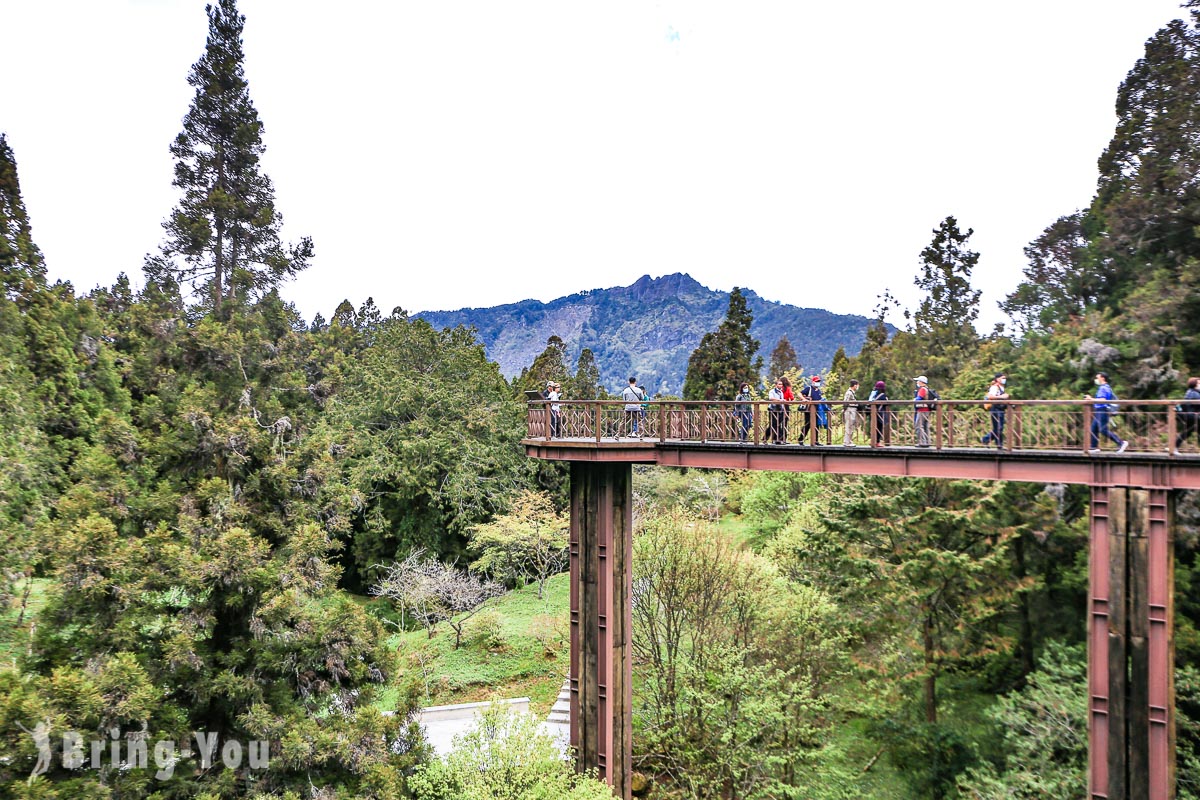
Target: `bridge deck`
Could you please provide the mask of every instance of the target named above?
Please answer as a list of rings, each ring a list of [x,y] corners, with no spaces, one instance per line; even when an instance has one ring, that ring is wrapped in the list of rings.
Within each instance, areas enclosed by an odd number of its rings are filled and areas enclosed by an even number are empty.
[[[1076,450],[1023,450],[1001,451],[983,448],[926,449],[909,447],[847,447],[832,445],[773,445],[667,440],[612,439],[599,441],[581,438],[544,440],[524,439],[527,456],[548,460],[635,463],[679,467],[764,470],[913,477],[1004,480],[1150,488],[1200,489],[1200,455],[1172,456],[1166,453],[1130,452],[1118,454],[1109,450],[1095,456]]]

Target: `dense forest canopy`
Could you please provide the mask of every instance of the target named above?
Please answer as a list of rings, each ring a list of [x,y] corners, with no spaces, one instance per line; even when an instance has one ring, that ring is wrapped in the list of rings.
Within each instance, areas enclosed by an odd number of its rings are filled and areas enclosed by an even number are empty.
[[[145,262],[140,290],[127,277],[83,295],[68,283],[51,283],[21,196],[16,156],[0,134],[0,780],[4,795],[25,798],[200,798],[600,797],[608,790],[563,768],[552,747],[522,728],[508,741],[480,734],[455,758],[433,759],[412,713],[430,693],[429,648],[409,645],[418,607],[433,642],[444,619],[458,652],[478,646],[500,661],[504,626],[488,619],[462,587],[482,585],[486,597],[530,583],[544,603],[565,555],[565,475],[561,466],[525,460],[523,391],[561,382],[569,397],[593,399],[632,367],[603,346],[572,349],[560,335],[542,336],[509,379],[473,329],[346,302],[308,322],[284,298],[284,281],[305,267],[313,243],[282,244],[272,182],[260,171],[264,140],[242,68],[241,17],[232,0],[209,6],[209,40],[188,81],[197,91],[172,150],[180,199],[166,220],[163,249]],[[1065,486],[639,468],[636,473],[635,762],[665,797],[1034,798],[1082,793],[1085,763],[1086,494]],[[898,332],[886,320],[895,306],[885,292],[873,319],[831,351],[826,382],[839,392],[851,378],[902,385],[926,373],[942,397],[979,399],[998,370],[1016,397],[1077,397],[1103,369],[1124,398],[1173,396],[1200,367],[1200,249],[1198,242],[1200,23],[1194,12],[1155,35],[1117,93],[1117,129],[1100,159],[1095,197],[1049,224],[1028,246],[1025,279],[1001,304],[1013,326],[979,336],[973,231],[948,214],[913,261],[922,300]],[[754,294],[732,291],[688,351],[686,396],[727,398],[742,379],[760,385],[765,344],[771,372],[798,377],[805,332],[780,330],[756,339]],[[1200,797],[1200,602],[1196,598],[1200,502],[1179,497],[1176,578],[1179,798]],[[200,731],[222,743],[257,743],[236,766],[195,755],[136,764],[134,742],[189,742]],[[553,682],[561,683],[555,616],[546,610],[537,633]],[[125,753],[76,762],[62,731]],[[421,574],[388,585],[408,560],[439,579],[438,590],[413,599]],[[366,601],[389,593],[400,599],[396,615]],[[52,731],[48,762],[36,731]]]

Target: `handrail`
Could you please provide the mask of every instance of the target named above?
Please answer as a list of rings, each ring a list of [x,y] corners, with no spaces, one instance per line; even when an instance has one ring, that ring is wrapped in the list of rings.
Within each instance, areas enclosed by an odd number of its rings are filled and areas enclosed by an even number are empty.
[[[1174,456],[1200,455],[1200,412],[1193,412],[1186,400],[1013,399],[996,402],[985,399],[930,401],[928,411],[918,410],[913,399],[878,401],[797,398],[791,401],[751,400],[690,401],[674,400],[649,400],[626,412],[626,400],[577,400],[531,401],[527,403],[527,434],[529,439],[590,441],[597,446],[636,439],[648,442],[744,443],[767,446],[777,442],[806,446],[922,447],[934,450],[996,448],[1006,452],[1039,450],[1113,453],[1122,441],[1128,442],[1125,452],[1166,454]],[[1186,440],[1176,449],[1180,435]]]

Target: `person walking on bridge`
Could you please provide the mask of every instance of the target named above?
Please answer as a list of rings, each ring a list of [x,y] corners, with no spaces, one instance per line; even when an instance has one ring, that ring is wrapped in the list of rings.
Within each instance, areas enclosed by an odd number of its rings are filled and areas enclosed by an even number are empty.
[[[769,401],[768,408],[769,416],[767,440],[773,444],[782,444],[786,429],[786,421],[784,401],[784,378],[778,378],[768,396]]]
[[[1180,455],[1179,447],[1184,444],[1194,431],[1197,435],[1198,443],[1200,443],[1200,378],[1193,377],[1188,380],[1184,401],[1190,401],[1182,403],[1176,407],[1178,413],[1179,431],[1173,449],[1173,455]]]
[[[987,445],[992,442],[996,443],[998,449],[1004,449],[1004,433],[1006,421],[1006,406],[1002,401],[1009,399],[1009,395],[1006,390],[1006,373],[1000,372],[995,374],[994,378],[986,394],[984,408],[989,411],[991,422],[991,432],[981,437],[981,443]]]
[[[888,429],[892,412],[889,406],[885,404],[889,399],[886,393],[886,383],[881,380],[876,382],[875,386],[868,399],[874,403],[874,426],[873,435],[874,445],[890,444],[890,433]]]
[[[933,394],[928,385],[928,379],[924,374],[915,378],[916,388],[914,395],[914,424],[916,436],[916,447],[927,448],[931,446],[930,435],[930,428]]]
[[[856,393],[859,386],[859,381],[851,380],[843,398],[844,406],[844,446],[854,446],[853,433],[856,425],[859,408]]]
[[[747,441],[752,425],[752,405],[753,397],[749,383],[743,382],[735,398],[734,415],[739,424],[740,430],[739,436],[742,443]]]
[[[1088,453],[1093,455],[1101,452],[1099,446],[1099,438],[1104,435],[1118,445],[1117,453],[1124,452],[1128,446],[1128,441],[1124,440],[1109,430],[1110,416],[1117,411],[1116,399],[1109,383],[1109,376],[1103,372],[1098,372],[1094,379],[1097,388],[1095,399],[1101,401],[1094,405],[1094,412],[1090,432],[1090,445]]]

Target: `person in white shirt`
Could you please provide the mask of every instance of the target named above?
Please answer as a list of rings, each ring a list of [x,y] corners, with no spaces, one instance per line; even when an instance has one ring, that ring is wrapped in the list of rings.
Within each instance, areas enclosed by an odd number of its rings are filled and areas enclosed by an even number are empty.
[[[1007,377],[1005,373],[1000,372],[995,374],[994,378],[987,392],[985,407],[989,406],[992,431],[981,438],[981,443],[987,445],[992,442],[996,443],[998,449],[1004,449],[1004,433],[1006,421],[1006,406],[1002,401],[1009,399],[1009,395],[1006,390]]]
[[[629,385],[622,391],[622,398],[626,403],[624,407],[625,414],[626,430],[628,436],[640,438],[639,425],[643,410],[642,405],[645,399],[645,394],[637,385],[636,377],[629,377]]]

